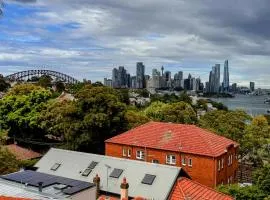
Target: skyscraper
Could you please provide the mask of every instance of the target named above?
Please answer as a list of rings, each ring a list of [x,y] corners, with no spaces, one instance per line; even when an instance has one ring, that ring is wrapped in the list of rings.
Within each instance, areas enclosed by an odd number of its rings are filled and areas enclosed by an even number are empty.
[[[145,67],[142,62],[137,62],[136,75],[136,88],[142,89],[140,88],[145,88]]]
[[[253,92],[255,91],[255,82],[250,82],[250,91]]]
[[[220,64],[215,64],[215,82],[214,91],[215,93],[219,93],[220,89]]]
[[[224,66],[224,70],[223,83],[223,91],[225,92],[229,92],[229,71],[228,60],[225,60]]]
[[[114,68],[112,72],[112,86],[115,88],[128,88],[130,85],[130,75],[126,73],[128,72],[126,70],[123,66],[119,66],[119,68]]]

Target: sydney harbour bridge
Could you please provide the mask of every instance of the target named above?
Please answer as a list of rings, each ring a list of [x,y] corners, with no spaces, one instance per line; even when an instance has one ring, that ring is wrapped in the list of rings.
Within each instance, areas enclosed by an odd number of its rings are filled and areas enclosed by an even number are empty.
[[[75,84],[80,82],[76,79],[70,76],[63,73],[61,73],[56,71],[48,70],[26,70],[28,71],[23,71],[15,73],[12,74],[5,77],[6,80],[13,82],[17,81],[21,81],[25,79],[26,78],[30,79],[30,77],[34,76],[38,76],[47,75],[55,78],[69,84]]]

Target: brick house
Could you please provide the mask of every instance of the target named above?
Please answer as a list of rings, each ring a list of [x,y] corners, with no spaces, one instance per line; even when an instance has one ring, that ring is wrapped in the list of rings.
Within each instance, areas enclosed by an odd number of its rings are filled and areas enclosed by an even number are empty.
[[[189,125],[157,122],[150,122],[119,135],[105,141],[106,155],[116,157],[143,161],[182,167],[191,177],[194,180],[202,184],[213,188],[220,184],[228,184],[237,182],[236,176],[238,165],[237,154],[239,146],[236,142],[221,136],[215,134],[207,130],[202,129],[193,125]]]

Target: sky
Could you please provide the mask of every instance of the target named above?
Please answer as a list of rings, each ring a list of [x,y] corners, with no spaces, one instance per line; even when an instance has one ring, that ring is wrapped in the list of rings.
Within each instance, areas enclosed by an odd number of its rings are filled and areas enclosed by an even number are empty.
[[[190,72],[193,76],[200,77],[203,81],[207,81],[211,67],[217,63],[221,63],[221,80],[222,82],[224,61],[229,59],[230,82],[245,86],[249,86],[249,81],[256,81],[256,87],[270,88],[270,0],[264,0],[168,0],[138,0],[134,1],[128,0],[4,0],[4,14],[0,19],[0,73],[6,75],[16,72],[31,69],[47,69],[54,70],[68,74],[80,80],[84,78],[94,81],[102,81],[105,77],[110,78],[113,67],[124,66],[131,74],[135,75],[136,67],[136,62],[144,62],[148,75],[154,67],[160,69],[162,65],[173,74],[179,71],[183,71],[186,78]]]

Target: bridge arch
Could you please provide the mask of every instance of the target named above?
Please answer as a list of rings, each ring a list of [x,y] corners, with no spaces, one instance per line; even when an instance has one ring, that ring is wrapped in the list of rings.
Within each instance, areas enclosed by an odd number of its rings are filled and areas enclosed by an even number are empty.
[[[48,75],[59,79],[64,82],[71,84],[75,84],[80,82],[76,79],[70,76],[60,72],[49,70],[26,70],[28,71],[23,71],[15,73],[12,74],[5,77],[6,80],[13,81],[19,81],[26,77],[28,77],[28,78],[32,76],[38,75],[39,76],[44,75]]]

